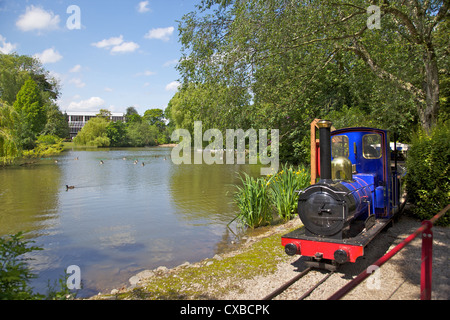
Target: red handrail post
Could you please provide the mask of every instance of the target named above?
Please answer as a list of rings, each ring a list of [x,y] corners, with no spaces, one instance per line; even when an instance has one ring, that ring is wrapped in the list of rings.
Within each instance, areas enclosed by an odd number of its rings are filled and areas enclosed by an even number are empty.
[[[422,248],[421,271],[421,300],[431,300],[432,284],[432,255],[433,239],[432,222],[428,221],[423,221],[421,225],[426,225],[426,229],[422,233]]]

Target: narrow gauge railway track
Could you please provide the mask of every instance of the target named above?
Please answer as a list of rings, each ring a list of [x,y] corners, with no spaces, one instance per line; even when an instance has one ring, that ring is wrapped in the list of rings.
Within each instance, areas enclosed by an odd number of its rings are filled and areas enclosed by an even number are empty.
[[[291,279],[275,290],[271,293],[264,297],[262,300],[271,300],[281,294],[285,291],[291,286],[306,275],[307,274],[315,269],[311,267],[309,267]],[[308,290],[300,296],[298,300],[302,300],[309,296],[310,294],[324,282],[333,274],[334,274],[334,271],[329,271],[324,277]]]

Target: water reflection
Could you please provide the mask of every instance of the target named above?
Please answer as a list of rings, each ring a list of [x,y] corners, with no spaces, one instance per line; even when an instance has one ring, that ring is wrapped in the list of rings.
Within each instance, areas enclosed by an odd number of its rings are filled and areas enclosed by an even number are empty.
[[[170,160],[170,148],[142,148],[134,149],[71,150],[56,158],[44,160],[31,167],[0,169],[0,234],[11,234],[21,230],[28,230],[30,236],[45,250],[34,253],[32,267],[39,272],[39,280],[35,282],[36,290],[44,293],[48,279],[57,280],[71,264],[81,267],[83,288],[79,294],[85,296],[111,289],[127,282],[128,278],[139,271],[163,265],[173,267],[187,261],[194,262],[213,255],[236,236],[226,228],[228,223],[234,216],[236,208],[231,202],[233,189],[232,184],[237,182],[237,171],[246,171],[253,175],[259,174],[259,168],[246,165],[174,165]],[[66,190],[66,185],[76,186],[73,190]]]
[[[4,168],[0,170],[0,235],[10,234],[14,234],[20,231],[36,231],[46,229],[51,225],[56,223],[58,212],[58,199],[57,194],[61,176],[61,170],[46,163],[38,166],[34,165],[26,167]]]

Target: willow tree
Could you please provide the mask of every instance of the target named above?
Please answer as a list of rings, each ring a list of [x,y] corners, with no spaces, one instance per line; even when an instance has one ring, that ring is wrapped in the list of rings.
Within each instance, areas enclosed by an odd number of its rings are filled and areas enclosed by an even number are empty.
[[[330,1],[317,0],[305,1],[283,0],[202,0],[196,11],[185,15],[179,27],[183,54],[178,67],[183,77],[183,82],[208,83],[245,87],[254,94],[253,101],[271,104],[278,101],[286,103],[272,112],[276,118],[281,113],[285,118],[290,116],[283,105],[298,113],[305,113],[324,106],[313,105],[307,102],[319,92],[322,97],[328,94],[327,90],[321,91],[321,83],[328,84],[330,89],[336,90],[342,82],[342,75],[348,86],[340,88],[341,101],[359,99],[361,83],[370,85],[361,91],[366,95],[365,102],[375,99],[388,101],[390,97],[397,96],[396,89],[405,94],[404,105],[409,104],[408,99],[412,100],[423,128],[428,131],[435,123],[439,112],[439,71],[437,51],[434,35],[449,14],[449,1],[421,1],[413,0],[391,1],[340,0]],[[381,88],[373,87],[377,80]],[[448,39],[441,45],[448,46]],[[384,94],[382,90],[388,90],[390,94]],[[352,96],[344,96],[347,90]]]
[[[0,164],[4,165],[12,163],[16,158],[20,156],[21,152],[20,146],[18,140],[16,129],[18,121],[18,116],[15,110],[9,105],[5,103],[0,101]]]

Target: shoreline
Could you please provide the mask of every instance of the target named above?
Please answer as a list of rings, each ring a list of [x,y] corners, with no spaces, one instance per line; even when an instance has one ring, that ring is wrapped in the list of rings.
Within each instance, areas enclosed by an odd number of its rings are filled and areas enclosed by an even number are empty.
[[[247,241],[232,251],[193,263],[186,262],[174,268],[169,269],[163,266],[150,270],[143,271],[131,277],[128,284],[109,293],[102,293],[86,299],[91,300],[258,300],[306,268],[304,264],[304,258],[299,256],[290,257],[285,254],[279,238],[284,234],[303,225],[297,215],[293,220],[283,224],[271,226],[259,235],[249,237]],[[420,299],[420,276],[421,240],[419,236],[380,268],[380,288],[373,290],[367,289],[372,280],[367,279],[344,298],[354,300],[415,300]],[[396,224],[381,233],[368,245],[364,256],[354,264],[345,264],[317,290],[307,299],[318,300],[325,300],[387,252],[417,229],[422,223],[404,213]],[[449,251],[450,228],[433,226],[435,244],[433,248],[433,300],[450,300],[450,273],[447,269],[447,259]],[[284,300],[298,299],[299,292],[304,292],[324,274],[318,272],[298,282],[277,299]]]
[[[170,269],[164,266],[149,270],[144,270],[129,278],[128,284],[116,289],[112,289],[110,293],[101,293],[86,299],[93,300],[138,300],[142,299],[161,300],[176,300],[185,299],[189,300],[220,299],[221,294],[214,296],[210,294],[206,297],[202,289],[207,287],[209,291],[223,291],[229,285],[220,285],[221,290],[216,290],[216,280],[221,277],[231,284],[230,279],[225,279],[229,276],[236,279],[252,275],[256,267],[260,267],[264,265],[272,270],[276,267],[277,262],[291,258],[284,253],[284,249],[281,245],[280,236],[302,226],[299,217],[285,223],[262,227],[263,230],[257,230],[255,235],[248,236],[245,242],[238,244],[237,247],[220,254],[216,254],[212,257],[195,262],[187,262]],[[266,256],[258,258],[261,247],[265,248]],[[180,291],[177,295],[173,293],[175,287],[179,287]],[[150,291],[157,287],[155,294]],[[247,268],[242,269],[244,263]],[[183,286],[182,282],[187,282]]]

